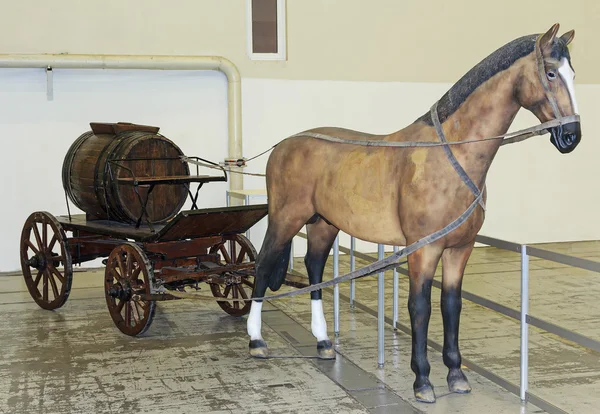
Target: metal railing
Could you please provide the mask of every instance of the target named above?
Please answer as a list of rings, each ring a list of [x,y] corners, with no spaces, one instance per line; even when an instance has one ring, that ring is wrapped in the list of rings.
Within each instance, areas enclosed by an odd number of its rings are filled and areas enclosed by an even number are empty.
[[[529,324],[536,327],[600,353],[600,342],[529,314],[529,257],[535,257],[598,273],[600,273],[600,263],[586,259],[579,258],[534,247],[498,239],[487,236],[477,235],[476,242],[501,249],[519,253],[521,257],[521,309],[517,310],[467,291],[462,291],[462,298],[484,307],[520,321],[520,382],[518,386],[500,377],[475,363],[463,358],[463,364],[472,370],[519,396],[523,403],[528,401],[550,413],[562,414],[567,412],[528,391],[529,356]],[[384,311],[384,279],[383,272],[378,274],[378,306],[377,313],[356,300],[355,280],[351,281],[350,290],[350,297],[346,298],[352,308],[359,308],[378,317],[378,368],[384,367],[384,327],[386,322],[392,325],[395,330],[400,329],[410,335],[410,327],[400,324],[398,320],[398,272],[408,276],[408,271],[404,268],[399,268],[394,272],[393,289],[393,318],[386,318]],[[384,257],[384,245],[378,244],[378,259],[355,250],[355,238],[351,237],[351,248],[339,246],[339,235],[333,246],[333,260],[334,278],[339,276],[339,251],[350,255],[350,269],[354,271],[356,258],[369,262],[374,262]],[[339,284],[334,287],[334,335],[339,336],[340,325],[339,320]],[[429,339],[427,344],[440,351],[442,346]],[[441,290],[441,283],[434,279],[433,286]],[[298,233],[299,237],[306,238],[306,233]]]

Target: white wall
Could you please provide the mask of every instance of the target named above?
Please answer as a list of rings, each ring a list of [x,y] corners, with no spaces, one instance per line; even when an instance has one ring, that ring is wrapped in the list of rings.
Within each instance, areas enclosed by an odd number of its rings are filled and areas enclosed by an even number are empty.
[[[45,73],[40,70],[16,70],[1,69],[0,74],[0,138],[2,145],[0,172],[5,187],[0,225],[3,230],[0,239],[0,272],[19,268],[19,235],[26,217],[35,210],[46,210],[54,214],[66,214],[61,178],[61,167],[66,150],[80,134],[88,130],[90,121],[118,122],[125,121],[160,126],[163,134],[177,143],[187,153],[220,162],[227,154],[226,81],[220,73],[55,70],[55,99],[50,102],[46,100]],[[595,210],[598,201],[596,182],[600,168],[597,161],[600,145],[594,135],[594,121],[600,117],[600,108],[595,99],[600,91],[599,85],[577,85],[577,95],[582,117],[583,141],[571,155],[562,155],[549,143],[547,135],[501,149],[490,171],[488,182],[488,213],[482,234],[523,242],[600,239],[600,228]],[[386,83],[253,79],[243,78],[243,121],[244,155],[248,157],[255,155],[293,133],[316,126],[332,125],[379,133],[389,132],[402,128],[424,113],[451,85],[438,83]],[[201,206],[224,206],[226,184],[213,183],[201,190]],[[529,113],[521,113],[513,125],[513,129],[534,125],[538,121]],[[245,188],[264,188],[264,178],[245,177]],[[249,163],[248,171],[264,172],[267,156]],[[259,249],[264,228],[262,222],[253,234],[253,242]],[[374,251],[372,246],[360,245],[361,249]]]

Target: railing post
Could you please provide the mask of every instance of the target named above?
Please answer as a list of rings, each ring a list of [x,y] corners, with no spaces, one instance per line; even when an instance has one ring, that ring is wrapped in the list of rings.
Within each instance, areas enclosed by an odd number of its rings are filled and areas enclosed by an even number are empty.
[[[350,270],[351,272],[355,270],[356,263],[355,256],[355,237],[351,235],[350,242]],[[354,310],[355,290],[356,286],[355,285],[355,281],[353,278],[350,283],[350,308]]]
[[[385,318],[384,295],[385,280],[384,279],[384,272],[380,272],[378,275],[378,368],[384,368],[384,349],[385,343],[384,338],[385,330]],[[378,244],[378,260],[383,260],[384,256],[384,244]]]
[[[334,312],[334,333],[335,337],[339,337],[340,329],[339,296],[339,284],[334,285],[334,286],[334,296],[333,300]],[[335,278],[339,277],[339,233],[335,239],[333,247],[333,277]]]
[[[520,322],[521,334],[520,359],[520,398],[522,402],[526,402],[528,385],[528,323],[527,319],[529,311],[529,258],[526,245],[521,245],[521,318]]]
[[[395,267],[393,273],[393,327],[394,331],[397,331],[398,322],[399,304],[399,286],[398,273]],[[394,246],[393,249],[394,253],[398,252],[399,249],[398,246]]]

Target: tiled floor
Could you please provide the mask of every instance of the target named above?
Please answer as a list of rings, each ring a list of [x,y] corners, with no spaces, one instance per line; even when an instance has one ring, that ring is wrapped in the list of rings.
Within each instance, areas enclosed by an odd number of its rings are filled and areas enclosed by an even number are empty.
[[[431,375],[439,400],[434,406],[417,403],[412,396],[413,375],[409,366],[411,337],[386,327],[386,367],[377,369],[376,319],[366,311],[350,310],[346,301],[341,306],[341,334],[336,343],[341,358],[334,362],[297,358],[259,361],[248,358],[245,319],[230,318],[213,303],[181,301],[160,303],[153,325],[143,338],[130,338],[121,334],[113,325],[105,306],[101,271],[76,272],[73,291],[66,305],[56,312],[43,311],[33,303],[19,275],[0,275],[0,413],[81,413],[86,412],[185,413],[208,412],[330,413],[405,412],[450,413],[535,413],[543,411],[530,404],[522,407],[517,397],[472,371],[466,371],[473,387],[472,395],[448,395],[445,386],[446,369],[438,352],[430,349]],[[530,391],[570,413],[596,413],[600,404],[600,355],[532,327],[530,331]],[[531,314],[595,339],[600,339],[600,275],[533,258],[531,262]],[[519,327],[516,321],[464,300],[461,324],[461,349],[464,357],[516,384],[519,377]],[[491,248],[477,248],[470,260],[463,289],[513,308],[519,309],[519,255]],[[310,333],[310,304],[305,295],[265,305],[263,333],[273,354],[297,357],[310,354],[314,343]],[[548,245],[544,248],[600,261],[600,241]],[[357,300],[376,310],[376,278],[366,278],[357,283]],[[435,290],[430,337],[441,343],[441,317],[439,309],[439,290]],[[406,278],[400,277],[400,322],[408,324]],[[323,293],[330,334],[333,326],[331,294]],[[387,277],[386,296],[387,315],[391,314],[391,277]],[[346,258],[342,255],[341,272],[348,269]],[[342,295],[350,293],[347,285],[341,288]],[[304,270],[298,257],[295,269]]]

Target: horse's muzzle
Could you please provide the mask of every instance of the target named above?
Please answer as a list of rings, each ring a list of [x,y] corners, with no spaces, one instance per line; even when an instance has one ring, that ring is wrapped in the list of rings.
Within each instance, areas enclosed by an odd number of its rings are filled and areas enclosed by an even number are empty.
[[[581,139],[581,130],[579,121],[565,124],[550,129],[551,135],[550,141],[563,154],[572,152],[579,143]]]

